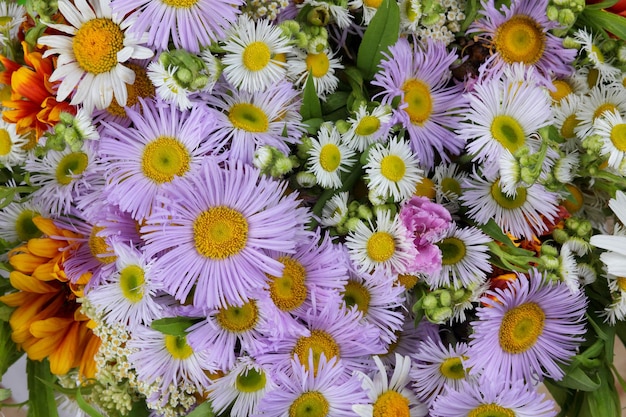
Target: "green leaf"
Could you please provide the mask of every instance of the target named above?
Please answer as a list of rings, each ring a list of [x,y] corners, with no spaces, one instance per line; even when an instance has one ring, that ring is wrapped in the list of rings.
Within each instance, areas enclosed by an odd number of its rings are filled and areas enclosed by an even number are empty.
[[[51,373],[48,360],[38,361],[27,359],[27,384],[29,392],[28,417],[58,417],[57,408],[53,390],[50,386],[55,378]]]
[[[577,22],[593,28],[597,31],[608,32],[626,41],[626,18],[604,10],[598,10],[586,7],[580,15]]]
[[[306,81],[303,93],[303,99],[300,111],[303,120],[311,119],[316,118],[322,118],[322,113],[320,101],[319,97],[318,97],[314,83],[313,77],[310,73]]]
[[[465,10],[465,14],[466,18],[461,25],[461,32],[465,32],[471,23],[474,22],[478,13],[478,8],[479,4],[478,0],[470,0],[466,2]]]
[[[11,390],[9,389],[0,388],[0,402],[4,401],[10,398],[12,394],[11,395]]]
[[[584,8],[591,9],[603,9],[608,8],[614,5],[619,1],[617,0],[605,0],[598,3],[592,4],[587,4]]]
[[[573,369],[568,369],[565,375],[562,380],[553,382],[558,386],[565,388],[569,388],[577,390],[586,391],[593,391],[599,388],[602,382],[593,379],[581,368],[578,367]]]
[[[592,417],[617,417],[621,416],[620,403],[619,397],[617,393],[611,371],[608,368],[604,367],[599,370],[599,379],[601,383],[600,387],[596,390],[587,393],[586,397]]]
[[[516,247],[509,237],[502,230],[492,218],[486,223],[481,225],[477,225],[483,232],[493,239],[504,244],[505,245],[512,248]]]
[[[214,417],[215,415],[214,411],[212,409],[211,405],[207,400],[196,407],[194,410],[187,414],[187,417]]]
[[[312,135],[316,135],[317,131],[318,133],[319,128],[324,121],[324,119],[320,118],[314,118],[310,119],[303,119],[303,123],[305,124],[306,128],[308,134]]]
[[[383,0],[376,12],[364,34],[362,41],[359,47],[357,58],[357,66],[361,71],[366,80],[371,80],[377,72],[378,65],[383,57],[383,52],[387,51],[389,47],[397,42],[399,34],[400,15],[399,8],[395,0]]]
[[[81,410],[88,414],[91,417],[104,417],[102,414],[85,400],[81,393],[80,388],[79,388],[76,393],[76,401]]]
[[[186,317],[170,317],[156,320],[151,323],[151,326],[153,329],[165,334],[175,336],[182,336],[186,335],[186,329],[200,320]]]
[[[0,321],[7,322],[8,322],[12,312],[13,312],[15,308],[5,305],[7,304],[0,303]]]
[[[23,355],[23,351],[19,351],[16,345],[11,338],[12,329],[7,321],[0,321],[0,379],[12,364],[14,363]]]
[[[142,401],[134,402],[131,411],[125,416],[128,417],[148,417],[150,414],[144,399],[140,400]]]

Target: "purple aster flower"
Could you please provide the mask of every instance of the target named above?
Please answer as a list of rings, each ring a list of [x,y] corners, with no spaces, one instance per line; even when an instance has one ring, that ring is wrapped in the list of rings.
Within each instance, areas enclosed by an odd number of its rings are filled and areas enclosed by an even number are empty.
[[[407,130],[411,147],[426,168],[433,168],[437,156],[446,161],[450,160],[446,152],[456,155],[460,153],[464,145],[463,141],[458,139],[452,130],[457,128],[463,117],[465,102],[461,94],[463,88],[461,84],[449,86],[450,74],[449,66],[458,58],[455,52],[447,52],[445,43],[428,39],[425,45],[417,44],[411,45],[405,38],[401,38],[389,51],[381,62],[379,71],[371,83],[383,89],[381,100],[383,104],[391,104],[396,97],[401,97],[400,103],[394,113],[394,121],[400,123]]]
[[[444,394],[436,398],[431,409],[430,415],[434,417],[483,416],[518,416],[551,417],[556,415],[555,405],[553,401],[545,399],[545,394],[540,394],[532,387],[520,380],[510,383],[500,378],[482,378],[476,383],[462,382],[462,387],[458,390],[449,387]]]
[[[513,0],[510,7],[502,6],[502,13],[496,9],[495,0],[488,0],[481,3],[482,7],[480,13],[484,16],[472,24],[468,30],[468,36],[479,34],[485,39],[492,52],[480,69],[482,73],[497,77],[507,65],[521,63],[527,66],[534,66],[540,74],[548,88],[552,88],[551,78],[563,78],[568,76],[573,72],[572,63],[577,53],[576,49],[568,49],[563,46],[563,40],[548,31],[559,27],[558,23],[548,19],[546,12],[548,0]]]
[[[231,26],[235,21],[239,12],[238,7],[244,3],[240,0],[199,0],[172,2],[144,0],[112,0],[110,6],[114,14],[122,16],[132,13],[131,18],[133,22],[129,30],[135,33],[148,33],[146,42],[158,50],[167,50],[170,39],[176,48],[185,49],[195,53],[199,53],[202,46],[207,46],[225,36],[225,29]]]
[[[243,304],[267,283],[267,275],[281,276],[285,265],[267,255],[266,250],[273,250],[293,253],[298,243],[305,236],[304,225],[308,219],[308,211],[300,206],[297,193],[285,194],[287,183],[260,176],[258,169],[239,163],[229,163],[222,169],[214,159],[207,158],[198,171],[173,181],[166,194],[157,196],[157,202],[141,230],[147,243],[145,249],[150,256],[160,255],[154,264],[167,290],[179,300],[185,301],[188,295],[193,292],[193,304],[199,307],[212,308]]]
[[[545,376],[558,380],[564,376],[563,371],[558,365],[569,361],[584,338],[586,298],[583,292],[573,294],[564,283],[545,280],[542,274],[533,269],[528,277],[518,273],[518,279],[510,282],[507,288],[487,291],[480,301],[482,305],[476,312],[478,320],[471,323],[474,331],[470,341],[466,366],[472,368],[471,373],[481,373],[490,380],[514,381],[521,378],[528,381]]]

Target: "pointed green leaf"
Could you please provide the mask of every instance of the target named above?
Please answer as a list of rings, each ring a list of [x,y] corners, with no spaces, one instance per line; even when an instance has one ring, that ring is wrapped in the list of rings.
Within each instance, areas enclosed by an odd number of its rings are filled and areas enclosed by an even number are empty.
[[[151,327],[155,330],[159,331],[165,334],[175,336],[182,336],[186,335],[187,328],[199,321],[198,320],[186,317],[171,317],[156,320],[151,323]]]
[[[207,401],[206,401],[197,406],[194,410],[187,414],[187,417],[213,417],[216,415],[215,414],[212,409],[211,404]]]
[[[316,89],[314,83],[313,77],[310,73],[306,81],[303,93],[303,98],[301,107],[300,112],[303,120],[306,120],[316,118],[322,118],[322,113],[320,100],[317,94]]]
[[[569,368],[566,373],[562,380],[554,382],[557,386],[579,390],[584,391],[592,391],[597,389],[601,386],[601,381],[594,380],[581,368],[575,368],[573,369]],[[595,379],[598,377],[594,375]]]
[[[100,412],[88,403],[87,402],[84,398],[81,393],[80,388],[79,388],[76,393],[76,401],[81,410],[83,411],[91,417],[104,417]]]
[[[26,369],[27,371],[27,384],[29,392],[28,413],[28,417],[58,417],[57,408],[53,390],[50,386],[56,378],[51,374],[48,360],[38,361],[27,359]],[[47,383],[41,382],[46,381]]]
[[[619,1],[617,0],[605,0],[594,4],[588,4],[584,7],[590,9],[603,9],[608,8],[614,5]]]
[[[378,66],[383,57],[382,53],[387,51],[389,47],[393,45],[397,42],[399,34],[400,14],[398,5],[395,0],[383,0],[371,21],[364,35],[358,51],[357,60],[357,66],[361,71],[366,80],[371,80],[377,72]]]
[[[597,31],[608,32],[626,41],[626,17],[621,16],[604,10],[598,10],[586,7],[580,15],[577,23],[594,28]]]

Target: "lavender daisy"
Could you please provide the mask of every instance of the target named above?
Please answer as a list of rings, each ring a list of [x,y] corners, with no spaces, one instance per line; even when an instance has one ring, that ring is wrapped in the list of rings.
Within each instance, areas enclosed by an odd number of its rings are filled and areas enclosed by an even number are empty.
[[[585,332],[585,320],[586,298],[583,292],[573,294],[566,285],[560,282],[547,281],[541,273],[533,269],[528,277],[521,274],[504,289],[489,290],[480,300],[483,306],[477,309],[478,320],[472,323],[474,330],[470,343],[466,365],[472,368],[472,373],[480,373],[493,381],[513,381],[524,378],[527,382],[545,376],[559,380],[565,375],[558,363],[567,363],[576,352]]]
[[[380,69],[371,83],[383,89],[381,102],[391,105],[396,97],[401,97],[400,103],[394,113],[394,121],[401,123],[408,133],[411,148],[427,168],[433,168],[437,156],[445,161],[449,160],[448,154],[457,154],[463,149],[463,143],[450,129],[456,129],[463,117],[462,112],[465,105],[461,95],[462,85],[447,86],[450,76],[449,66],[457,59],[456,52],[447,53],[445,44],[428,39],[423,47],[416,42],[412,47],[406,39],[402,38],[389,49],[388,57],[381,61]]]
[[[285,265],[265,254],[268,249],[292,253],[304,234],[303,227],[307,220],[307,211],[299,206],[296,193],[285,196],[286,183],[259,176],[259,170],[237,163],[231,163],[222,168],[212,159],[206,159],[199,170],[173,182],[167,195],[156,197],[160,204],[156,205],[141,230],[145,235],[147,253],[151,256],[161,254],[154,264],[166,289],[178,299],[184,301],[193,289],[193,302],[195,306],[210,308],[242,304],[267,282],[266,274],[281,276]]]

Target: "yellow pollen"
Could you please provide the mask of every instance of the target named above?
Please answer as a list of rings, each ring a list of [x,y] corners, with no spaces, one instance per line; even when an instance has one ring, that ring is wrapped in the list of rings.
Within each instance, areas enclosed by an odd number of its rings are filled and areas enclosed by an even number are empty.
[[[509,408],[505,408],[499,405],[491,403],[492,404],[482,404],[470,411],[467,415],[467,417],[515,417],[516,413]]]
[[[366,6],[378,9],[377,8],[382,4],[382,0],[364,0],[363,2],[365,6]]]
[[[322,77],[328,73],[330,66],[330,62],[327,55],[323,52],[318,54],[308,54],[305,60],[306,66],[307,68],[316,79]]]
[[[194,222],[193,229],[195,246],[198,253],[213,260],[220,260],[239,254],[245,247],[247,242],[248,232],[248,223],[245,217],[238,211],[226,206],[216,206],[200,213]]]
[[[522,353],[533,347],[541,334],[542,334],[545,322],[545,314],[539,305],[533,302],[527,302],[516,307],[506,312],[502,320],[499,332],[499,342],[502,349],[506,352],[516,354]]]
[[[364,313],[364,316],[368,312],[371,296],[370,292],[364,285],[359,282],[353,280],[349,280],[342,294],[344,302],[349,307],[356,305],[358,310]]]
[[[452,357],[450,358],[446,358],[441,364],[439,369],[442,375],[450,379],[463,379],[465,376],[465,372],[462,361],[461,357]]]
[[[148,77],[146,69],[136,64],[129,63],[124,65],[135,72],[135,80],[133,84],[127,84],[127,97],[126,107],[131,107],[138,103],[138,98],[155,97],[155,86]],[[125,108],[118,104],[115,98],[113,98],[111,103],[107,109],[110,114],[120,117],[127,117]]]
[[[91,254],[100,262],[104,264],[109,264],[116,261],[116,256],[101,256],[104,255],[113,253],[112,249],[108,246],[106,242],[104,237],[96,235],[100,232],[105,228],[98,226],[94,226],[91,231],[88,242]]]
[[[241,333],[247,331],[252,330],[258,321],[258,309],[255,302],[252,300],[245,303],[241,306],[228,306],[224,308],[220,308],[216,315],[216,319],[219,325],[224,329],[234,333]]]
[[[507,115],[497,115],[493,120],[490,129],[491,134],[501,145],[512,153],[516,151],[525,144],[526,136],[522,127],[518,121],[512,117]]]
[[[119,25],[107,18],[95,18],[84,23],[77,31],[73,38],[72,47],[78,65],[85,71],[94,74],[100,74],[110,71],[118,65],[117,53],[123,49],[124,34]]]
[[[368,136],[373,134],[377,132],[380,127],[380,121],[377,117],[369,115],[365,115],[359,122],[355,129],[355,133],[360,136]]]
[[[87,154],[80,152],[73,152],[64,156],[59,163],[56,170],[56,181],[62,185],[69,185],[72,181],[74,176],[82,174],[87,167],[89,161]]]
[[[498,205],[499,205],[503,208],[511,210],[516,209],[524,205],[526,201],[527,192],[525,187],[518,187],[515,194],[515,197],[511,197],[501,190],[499,179],[492,184],[491,189],[491,195]]]
[[[626,292],[626,277],[617,277],[616,280],[618,287],[621,291]]]
[[[193,350],[188,344],[185,336],[181,336],[165,335],[165,346],[167,350],[172,356],[173,358],[181,360],[187,359],[189,357],[193,354]]]
[[[251,43],[245,47],[242,57],[243,59],[243,65],[250,71],[259,71],[265,68],[271,62],[271,52],[266,43],[259,41]]]
[[[235,128],[249,132],[258,133],[267,132],[269,125],[269,120],[267,115],[261,108],[249,103],[239,103],[231,106],[228,116],[229,120]]]
[[[133,303],[137,303],[143,299],[143,286],[145,282],[144,270],[138,265],[129,265],[124,267],[120,273],[120,279],[119,284],[126,299]]]
[[[556,102],[558,102],[569,95],[573,90],[571,86],[566,81],[562,80],[557,80],[553,81],[554,91],[550,91],[549,93],[552,99]]]
[[[306,270],[300,262],[288,256],[283,256],[278,259],[284,266],[282,277],[278,277],[267,275],[270,280],[269,286],[270,288],[270,295],[275,305],[282,311],[290,311],[302,305],[307,297],[307,287],[305,286],[306,276]]]
[[[311,351],[313,355],[314,374],[316,375],[321,355],[324,354],[326,361],[334,357],[340,357],[340,350],[339,346],[331,335],[323,330],[316,329],[310,331],[310,336],[303,336],[298,339],[292,351],[292,357],[298,356],[305,369],[309,371],[309,363],[308,359]]]
[[[429,178],[423,177],[421,181],[416,184],[416,188],[414,192],[414,196],[422,196],[431,199],[435,198],[436,194],[434,182]]]
[[[394,237],[389,232],[376,232],[368,239],[366,248],[369,258],[377,262],[384,262],[390,259],[394,254],[396,249]]]
[[[606,112],[619,112],[619,110],[616,105],[615,105],[611,103],[604,103],[599,106],[598,106],[594,112],[593,116],[593,120],[594,120],[601,116]]]
[[[546,36],[540,25],[534,20],[528,16],[524,15],[515,15],[498,27],[494,39],[495,48],[505,62],[511,64],[516,62],[520,62],[529,65],[533,65],[541,59],[545,50]]]
[[[576,114],[572,114],[567,117],[564,121],[560,130],[561,136],[565,139],[570,139],[575,138],[575,129],[581,121],[576,117]]]
[[[199,0],[161,0],[161,2],[167,6],[178,8],[189,8],[195,5]]]
[[[403,286],[408,290],[412,289],[418,283],[419,279],[416,275],[406,274],[399,274],[397,277],[397,283]]]
[[[9,133],[6,129],[0,129],[0,156],[4,156],[9,154],[11,152],[13,144],[12,143],[11,137]]]
[[[466,254],[466,246],[464,242],[460,239],[456,237],[448,237],[437,243],[437,247],[438,246],[442,253],[442,265],[452,265],[456,264],[465,258]]]
[[[618,151],[626,152],[626,124],[624,123],[614,125],[611,131],[610,136],[611,141],[615,147]]]
[[[393,182],[397,182],[403,179],[406,171],[406,167],[405,163],[402,158],[396,155],[388,155],[383,158],[381,162],[381,174],[387,179]]]
[[[402,89],[404,92],[404,101],[408,106],[403,110],[408,114],[410,119],[413,124],[422,125],[429,119],[433,109],[433,104],[429,86],[420,80],[414,79],[410,79],[404,83]]]
[[[338,146],[331,143],[329,143],[322,146],[319,157],[319,161],[322,168],[323,169],[328,172],[334,172],[340,166],[341,160],[341,152]]]
[[[145,146],[142,156],[141,167],[145,176],[158,184],[169,182],[173,180],[175,176],[183,176],[189,169],[190,159],[190,154],[183,144],[175,138],[162,136],[152,141]]]
[[[404,396],[397,392],[392,390],[388,390],[378,396],[373,405],[373,410],[372,417],[410,417],[409,400]]]
[[[327,417],[329,410],[329,404],[325,397],[319,391],[306,391],[293,401],[289,408],[289,417]]]

